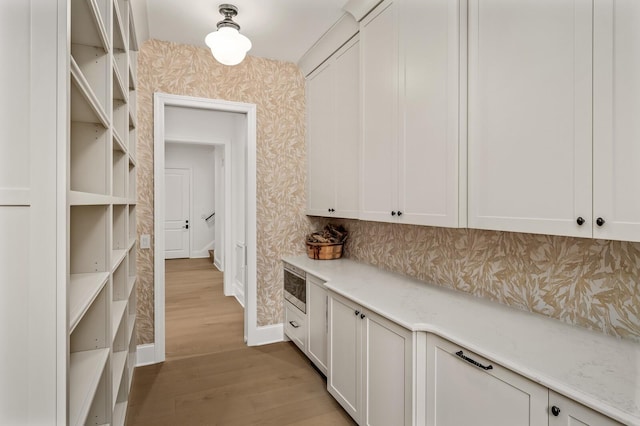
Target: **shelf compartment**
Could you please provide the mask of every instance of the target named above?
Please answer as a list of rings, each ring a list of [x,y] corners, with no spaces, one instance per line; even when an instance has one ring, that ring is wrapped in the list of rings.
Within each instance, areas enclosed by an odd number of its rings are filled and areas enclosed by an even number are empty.
[[[119,266],[122,262],[126,256],[127,252],[128,251],[123,249],[119,249],[117,250],[112,250],[111,257],[111,271],[114,272]]]
[[[107,314],[108,310],[107,301],[107,286],[104,286],[86,310],[84,314],[70,334],[70,353],[89,351],[97,349],[108,348],[111,342],[107,340],[107,328],[109,324],[107,320]]]
[[[127,144],[124,138],[127,134],[128,126],[128,109],[127,104],[124,100],[113,99],[113,130],[121,140],[124,146],[128,145]]]
[[[128,195],[130,202],[135,204],[137,197],[137,180],[135,162],[134,164],[131,158],[129,160],[129,180],[128,191],[129,191]]]
[[[105,0],[72,0],[70,10],[71,43],[97,47],[101,47],[107,53],[110,49],[110,43],[107,29],[110,28],[110,18],[109,1]]]
[[[109,275],[107,272],[101,272],[97,273],[75,274],[70,275],[69,294],[69,332],[71,333],[93,302],[108,281]]]
[[[129,53],[129,89],[133,91],[137,89],[137,52],[130,50]]]
[[[129,280],[133,279],[131,278],[136,278],[137,266],[137,253],[136,248],[134,245],[133,247],[129,249],[129,254],[128,258],[129,264],[129,268],[128,272]]]
[[[120,327],[124,323],[123,318],[125,317],[125,313],[127,308],[127,300],[123,300],[119,301],[113,301],[112,306],[112,341],[114,341],[117,336],[117,332]]]
[[[125,88],[124,80],[122,76],[121,72],[116,64],[114,64],[113,71],[113,98],[119,100],[128,101],[128,92]]]
[[[107,184],[106,161],[108,151],[107,144],[107,139],[108,131],[100,125],[77,122],[71,122],[70,131],[70,190],[73,191],[97,194],[103,195],[108,193]]]
[[[118,401],[118,392],[124,379],[125,383],[127,380],[127,372],[125,368],[127,365],[128,347],[127,350],[116,352],[113,353],[113,361],[112,365],[113,369],[112,392],[112,400],[114,404]]]
[[[128,249],[128,237],[126,233],[127,217],[126,205],[113,205],[112,209],[113,215],[112,242],[113,246],[111,247],[115,250],[120,249]]]
[[[137,238],[137,226],[136,209],[136,205],[129,205],[128,214],[129,215],[128,220],[128,228],[129,248],[135,247],[135,245]],[[130,181],[131,184],[131,178]],[[134,267],[135,270],[135,264]],[[130,264],[131,266],[131,261]]]
[[[122,426],[125,424],[125,420],[128,402],[124,401],[122,402],[117,402],[114,408],[112,426]]]
[[[101,48],[72,44],[70,61],[71,79],[84,101],[72,92],[71,103],[71,120],[94,123],[100,122],[107,128],[109,120],[106,113],[109,90],[109,78],[109,65],[108,56]],[[87,110],[82,110],[88,106]]]
[[[131,335],[129,344],[128,367],[130,372],[129,377],[129,381],[128,385],[130,390],[134,373],[135,373],[136,360],[137,356],[137,340],[135,322],[135,315],[134,317],[134,321],[131,322]]]
[[[70,209],[70,270],[71,274],[75,274],[101,272],[107,272],[107,258],[108,206],[72,206]]]
[[[129,98],[129,128],[132,129],[137,127],[137,92],[130,90],[128,100]]]
[[[118,1],[113,1],[113,46],[114,50],[118,49],[121,50],[126,51],[128,47],[128,43],[127,34],[123,25],[125,22],[123,18]],[[128,14],[128,7],[126,12]]]
[[[92,407],[100,398],[100,387],[105,385],[105,368],[109,355],[109,348],[102,349],[72,353],[71,352],[69,364],[69,425],[78,425],[85,424],[92,408],[96,409],[99,407]]]
[[[129,285],[128,278],[126,275],[126,271],[125,262],[122,262],[113,274],[112,279],[112,286],[113,300],[116,301],[123,300],[127,300],[129,296]]]
[[[127,153],[117,150],[113,152],[113,189],[112,187],[114,197],[123,198],[127,197],[126,190],[126,178],[128,158]]]

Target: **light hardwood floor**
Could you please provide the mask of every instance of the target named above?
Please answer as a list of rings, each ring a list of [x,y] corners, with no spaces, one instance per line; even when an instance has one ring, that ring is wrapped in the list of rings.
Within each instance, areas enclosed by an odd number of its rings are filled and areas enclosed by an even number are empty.
[[[355,425],[352,420],[326,391],[326,382],[305,357],[291,342],[248,348],[243,341],[243,310],[234,298],[222,296],[222,274],[215,269],[208,259],[187,260],[169,260],[165,262],[166,322],[166,363],[136,368],[128,408],[127,425]]]

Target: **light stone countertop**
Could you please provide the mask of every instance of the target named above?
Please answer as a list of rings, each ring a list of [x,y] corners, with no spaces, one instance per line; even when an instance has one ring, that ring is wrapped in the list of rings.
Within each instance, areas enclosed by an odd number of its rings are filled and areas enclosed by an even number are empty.
[[[603,334],[567,324],[544,316],[516,309],[461,292],[434,285],[347,259],[329,260],[312,260],[305,256],[285,257],[283,260],[325,281],[328,289],[357,303],[363,307],[381,315],[412,331],[424,331],[436,334],[570,398],[625,424],[640,426],[640,344],[631,341],[617,339]]]

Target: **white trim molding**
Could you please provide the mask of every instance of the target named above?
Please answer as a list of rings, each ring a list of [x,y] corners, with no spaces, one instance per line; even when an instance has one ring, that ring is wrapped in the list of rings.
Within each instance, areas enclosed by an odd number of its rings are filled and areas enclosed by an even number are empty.
[[[247,245],[247,297],[244,320],[245,324],[245,338],[248,345],[261,344],[263,333],[258,332],[257,322],[256,255],[256,105],[252,104],[160,93],[154,93],[154,253],[154,342],[153,347],[155,363],[165,361],[165,288],[164,265],[164,238],[163,234],[164,214],[165,118],[165,106],[172,106],[244,114],[246,118],[246,141],[247,145],[246,170],[246,232],[245,241]],[[233,217],[230,191],[225,190],[225,218]],[[227,296],[232,294],[233,277],[228,272],[224,278],[224,291]],[[225,271],[233,271],[232,256],[225,256],[224,267]],[[229,189],[231,181],[231,167],[225,167],[225,184]],[[231,238],[224,238],[225,252],[231,254],[233,249]],[[224,143],[226,160],[231,158],[231,143]],[[225,235],[232,235],[230,221],[225,222]],[[220,144],[218,140],[198,141],[199,143]],[[148,358],[140,356],[140,363]]]
[[[157,362],[155,359],[155,344],[151,343],[152,344],[142,344],[137,346],[136,355],[136,367],[144,366],[153,364]]]

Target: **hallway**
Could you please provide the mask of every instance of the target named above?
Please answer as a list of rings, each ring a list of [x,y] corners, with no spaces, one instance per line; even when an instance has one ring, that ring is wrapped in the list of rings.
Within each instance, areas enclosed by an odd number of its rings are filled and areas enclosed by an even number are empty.
[[[223,296],[222,275],[207,259],[179,259],[166,261],[166,363],[136,368],[128,407],[127,425],[354,425],[353,421],[326,391],[326,383],[320,374],[315,371],[305,356],[290,342],[256,347],[245,347],[243,340],[243,310],[234,298]]]

